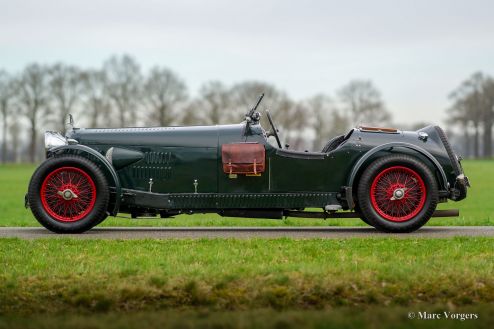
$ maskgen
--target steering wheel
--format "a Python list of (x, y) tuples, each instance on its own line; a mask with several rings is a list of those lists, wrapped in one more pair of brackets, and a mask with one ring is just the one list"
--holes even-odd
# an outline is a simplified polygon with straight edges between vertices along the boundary
[(268, 110), (266, 110), (267, 117), (270, 124), (272, 128), (272, 130), (269, 135), (270, 136), (274, 136), (278, 145), (278, 146), (281, 150), (282, 147), (278, 133), (278, 131)]

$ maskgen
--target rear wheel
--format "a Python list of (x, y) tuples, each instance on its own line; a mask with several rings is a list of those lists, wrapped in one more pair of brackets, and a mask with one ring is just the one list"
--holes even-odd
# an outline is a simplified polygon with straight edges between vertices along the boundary
[(379, 159), (370, 164), (360, 179), (358, 189), (358, 199), (362, 216), (368, 220), (369, 224), (384, 232), (409, 232), (417, 230), (429, 220), (435, 210), (438, 200), (438, 189), (436, 180), (430, 169), (424, 164), (415, 158), (404, 155), (391, 155)]
[(30, 207), (37, 220), (46, 228), (57, 233), (79, 233), (88, 230), (99, 223), (105, 218), (109, 200), (109, 190), (105, 176), (94, 163), (85, 158), (77, 156), (66, 156), (47, 159), (35, 172), (29, 184), (28, 196)]

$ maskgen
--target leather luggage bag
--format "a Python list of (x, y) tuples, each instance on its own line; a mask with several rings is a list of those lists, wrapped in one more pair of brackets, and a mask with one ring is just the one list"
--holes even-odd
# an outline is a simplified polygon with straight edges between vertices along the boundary
[(264, 146), (257, 143), (235, 143), (231, 144), (222, 144), (222, 161), (224, 173), (231, 175), (237, 174), (256, 175), (263, 173), (265, 170), (265, 150)]

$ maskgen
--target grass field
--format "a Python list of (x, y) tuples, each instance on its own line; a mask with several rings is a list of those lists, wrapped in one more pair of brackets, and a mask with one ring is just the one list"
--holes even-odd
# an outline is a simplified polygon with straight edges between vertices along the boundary
[(257, 307), (269, 307), (284, 309), (293, 307), (360, 306), (369, 304), (404, 305), (419, 303), (451, 303), (459, 305), (494, 301), (494, 264), (492, 260), (494, 240), (489, 238), (466, 238), (421, 240), (377, 239), (332, 240), (254, 239), (249, 240), (229, 239), (118, 241), (106, 240), (35, 240), (1, 239), (0, 244), (1, 253), (0, 260), (4, 266), (0, 271), (0, 296), (4, 302), (0, 306), (1, 313), (57, 312), (74, 309), (97, 310), (144, 310), (157, 307), (206, 306), (222, 309), (238, 309)]
[[(464, 168), (472, 183), (472, 187), (466, 200), (458, 203), (451, 202), (440, 205), (439, 209), (460, 208), (460, 218), (432, 218), (428, 225), (494, 225), (494, 189), (494, 161), (464, 161)], [(183, 215), (168, 219), (138, 219), (108, 218), (100, 226), (305, 226), (345, 226), (366, 225), (359, 219), (330, 219), (326, 220), (291, 218), (282, 220), (226, 218), (211, 214)], [(0, 226), (35, 226), (39, 225), (30, 212), (23, 207), (24, 198), (29, 180), (35, 167), (31, 165), (5, 165), (0, 167)]]
[[(494, 318), (494, 238), (398, 239), (384, 237), (340, 240), (310, 239), (306, 240), (286, 239), (114, 240), (41, 239), (37, 240), (0, 239), (0, 328), (128, 328), (143, 327), (166, 328), (361, 328), (430, 328), (491, 328)], [(494, 208), (492, 188), (494, 181), (494, 161), (467, 161), (464, 166), (473, 184), (468, 199), (458, 204), (450, 203), (441, 207), (460, 207), (462, 218), (432, 219), (432, 225), (494, 225)], [(0, 166), (0, 226), (38, 226), (30, 211), (22, 207), (23, 198), (33, 166)], [(169, 219), (139, 220), (112, 218), (102, 224), (113, 226), (159, 225), (180, 226), (206, 225), (210, 226), (315, 225), (364, 225), (358, 220), (333, 220), (289, 219), (280, 221), (259, 219), (235, 219), (209, 215), (193, 215)], [(430, 320), (408, 319), (408, 312), (438, 312), (475, 313), (479, 318), (475, 320)]]
[(112, 313), (129, 313), (131, 318), (140, 312), (175, 310), (195, 312), (217, 312), (267, 309), (275, 312), (297, 310), (314, 311), (322, 317), (329, 310), (344, 310), (351, 307), (355, 310), (385, 312), (387, 308), (398, 308), (402, 312), (409, 310), (443, 308), (458, 310), (480, 307), (481, 317), (492, 316), (494, 297), (494, 265), (493, 261), (494, 239), (486, 238), (424, 239), (369, 239), (332, 240), (255, 239), (151, 240), (110, 241), (57, 239), (28, 241), (16, 239), (0, 239), (0, 282), (0, 314), (9, 315), (7, 320), (14, 321), (12, 317), (41, 314), (41, 321), (49, 315)]

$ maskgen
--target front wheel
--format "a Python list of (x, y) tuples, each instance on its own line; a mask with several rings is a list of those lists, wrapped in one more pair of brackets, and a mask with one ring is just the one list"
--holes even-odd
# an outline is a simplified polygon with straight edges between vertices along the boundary
[(359, 204), (362, 214), (372, 226), (381, 231), (398, 233), (415, 231), (427, 223), (435, 210), (438, 200), (438, 189), (436, 180), (432, 172), (424, 163), (413, 157), (405, 155), (391, 155), (380, 158), (369, 165), (361, 177), (358, 187), (358, 196)]
[(94, 163), (85, 158), (77, 156), (51, 157), (40, 165), (31, 178), (28, 191), (29, 204), (34, 217), (46, 228), (57, 233), (80, 233), (90, 229), (101, 222), (105, 218), (109, 200), (109, 190), (105, 176)]
[(363, 215), (359, 205), (360, 204), (356, 203), (354, 211), (358, 214), (358, 217), (366, 224), (370, 226), (372, 226), (372, 225), (367, 218)]

